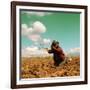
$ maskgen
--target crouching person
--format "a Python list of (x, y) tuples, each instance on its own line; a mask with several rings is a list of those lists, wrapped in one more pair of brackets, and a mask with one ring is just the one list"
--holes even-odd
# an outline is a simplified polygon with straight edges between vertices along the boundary
[(53, 57), (54, 63), (55, 66), (59, 66), (60, 63), (65, 60), (65, 55), (62, 49), (59, 45), (59, 42), (58, 42), (54, 40), (51, 45), (51, 50), (48, 50), (48, 53), (53, 53)]

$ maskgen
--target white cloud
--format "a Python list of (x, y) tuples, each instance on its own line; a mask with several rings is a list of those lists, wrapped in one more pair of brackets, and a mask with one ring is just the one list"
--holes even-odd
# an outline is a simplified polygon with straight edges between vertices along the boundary
[(44, 44), (47, 45), (51, 43), (51, 40), (49, 39), (44, 38), (43, 41)]
[(46, 15), (49, 15), (53, 13), (47, 12), (38, 12), (32, 11), (34, 12), (28, 11), (24, 11), (26, 12), (22, 12), (25, 13), (30, 16), (30, 15), (34, 15), (42, 17)]
[(40, 35), (36, 34), (32, 34), (28, 35), (28, 38), (33, 41), (36, 42), (41, 38)]
[(66, 52), (66, 55), (69, 56), (79, 56), (80, 54), (80, 48), (72, 48)]
[(33, 33), (33, 31), (34, 31), (32, 27), (29, 27), (28, 30), (29, 33)]
[(34, 32), (39, 33), (44, 33), (46, 30), (46, 28), (44, 24), (39, 21), (35, 21), (37, 22), (34, 22), (32, 26), (34, 31)]
[[(32, 27), (28, 27), (26, 24), (22, 24), (21, 27), (21, 32), (23, 36), (25, 36), (31, 40), (35, 42), (38, 42), (41, 38), (41, 33), (45, 33), (46, 32), (46, 28), (44, 24), (42, 22), (38, 21), (37, 21), (33, 23)], [(45, 43), (48, 41), (44, 40)]]
[(33, 30), (30, 26), (30, 29), (26, 24), (22, 24), (21, 27), (21, 31), (22, 35), (26, 36), (33, 32)]
[(28, 31), (27, 30), (28, 28), (26, 24), (22, 24), (21, 27), (21, 31), (22, 35), (27, 35)]
[(22, 24), (22, 29), (27, 29), (27, 25), (26, 24)]
[(35, 46), (31, 47), (33, 46), (29, 47), (23, 48), (21, 53), (22, 55), (20, 56), (25, 57), (42, 57), (53, 56), (46, 51), (48, 50), (42, 49), (37, 49), (39, 48)]
[(75, 52), (80, 52), (80, 48), (73, 48), (68, 51), (72, 53)]
[(51, 41), (49, 38), (43, 38), (42, 39), (41, 34), (46, 32), (46, 28), (44, 24), (42, 22), (38, 21), (37, 21), (33, 23), (31, 28), (30, 26), (29, 28), (26, 24), (22, 24), (21, 28), (22, 34), (22, 35), (27, 37), (27, 38), (35, 43), (35, 45), (37, 45), (41, 48), (45, 47), (49, 45), (50, 45)]
[(29, 28), (26, 24), (22, 24), (21, 27), (22, 36), (23, 35), (27, 35), (37, 33), (38, 34), (45, 33), (46, 29), (45, 25), (41, 22), (39, 21), (37, 21), (33, 23), (31, 28), (30, 26)]
[(29, 51), (34, 51), (38, 50), (38, 47), (34, 46), (32, 47), (27, 47), (26, 50)]

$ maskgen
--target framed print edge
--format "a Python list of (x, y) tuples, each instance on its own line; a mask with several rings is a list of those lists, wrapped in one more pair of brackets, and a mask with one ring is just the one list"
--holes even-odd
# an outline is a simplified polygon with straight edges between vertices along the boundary
[[(55, 86), (59, 86), (74, 85), (87, 84), (88, 82), (88, 70), (87, 72), (88, 68), (87, 63), (88, 63), (87, 58), (88, 52), (87, 54), (88, 50), (87, 52), (88, 47), (87, 42), (88, 44), (87, 37), (88, 33), (87, 26), (88, 25), (87, 22), (88, 18), (87, 20), (88, 17), (87, 14), (88, 16), (87, 11), (88, 13), (87, 8), (87, 6), (79, 5), (74, 5), (60, 4), (44, 3), (38, 3), (26, 2), (12, 1), (11, 4), (11, 48), (10, 46), (11, 50), (11, 87), (12, 89), (19, 88), (25, 88), (38, 87), (42, 87)], [(63, 7), (61, 8), (71, 8), (80, 9), (84, 10), (85, 17), (84, 18), (85, 23), (84, 32), (85, 33), (84, 36), (85, 36), (84, 39), (85, 40), (84, 45), (84, 52), (85, 50), (84, 56), (85, 54), (84, 59), (84, 64), (85, 62), (84, 67), (85, 65), (84, 69), (85, 73), (84, 71), (84, 79), (83, 81), (67, 82), (60, 82), (46, 83), (38, 84), (40, 83), (36, 84), (26, 84), (18, 85), (17, 82), (17, 74), (16, 76), (17, 72), (17, 64), (16, 66), (17, 60), (16, 61), (17, 53), (16, 55), (17, 51), (16, 50), (17, 46), (16, 31), (16, 24), (17, 26), (16, 22), (17, 24), (16, 19), (16, 6), (30, 6), (30, 4), (33, 8), (33, 6), (42, 7), (48, 7), (59, 8)]]
[(84, 48), (85, 50), (85, 62), (86, 60), (85, 65), (85, 83), (88, 84), (88, 7), (86, 5), (85, 10), (85, 39), (84, 37), (85, 41), (85, 44), (84, 42), (85, 46)]
[(16, 88), (16, 7), (15, 3), (11, 2), (11, 48), (10, 46), (11, 50), (11, 87), (12, 89)]

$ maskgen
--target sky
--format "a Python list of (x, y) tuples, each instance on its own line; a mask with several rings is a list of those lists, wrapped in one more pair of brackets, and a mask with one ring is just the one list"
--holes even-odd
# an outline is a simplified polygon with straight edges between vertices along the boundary
[(46, 48), (50, 48), (51, 43), (53, 40), (57, 40), (60, 44), (61, 47), (66, 51), (72, 48), (79, 48), (80, 46), (80, 15), (79, 13), (61, 12), (46, 12), (38, 11), (40, 12), (34, 11), (29, 11), (21, 10), (20, 13), (21, 30), (21, 45), (22, 49), (24, 46), (25, 48), (28, 47), (33, 47)]

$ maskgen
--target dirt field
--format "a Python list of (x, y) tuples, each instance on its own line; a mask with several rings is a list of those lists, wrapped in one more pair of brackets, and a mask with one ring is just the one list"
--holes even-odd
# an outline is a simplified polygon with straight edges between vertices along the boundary
[(72, 60), (65, 63), (61, 65), (58, 66), (60, 67), (55, 67), (53, 64), (53, 58), (51, 57), (32, 57), (30, 58), (22, 58), (23, 60), (21, 62), (21, 78), (36, 78), (51, 77), (57, 77), (72, 76), (79, 76), (80, 74), (80, 58), (78, 57), (72, 57)]

